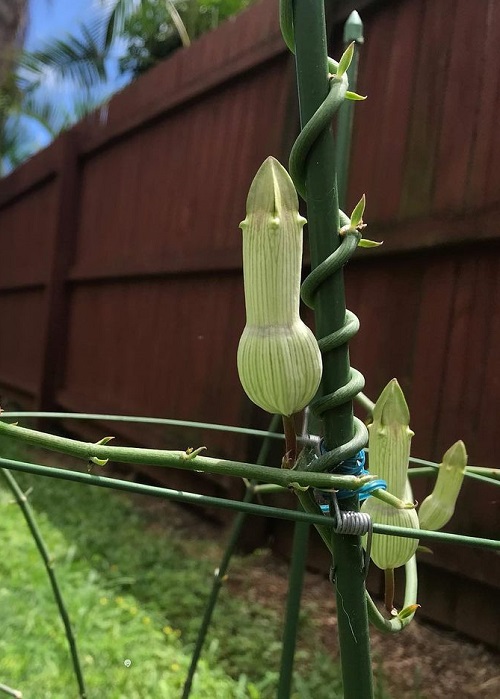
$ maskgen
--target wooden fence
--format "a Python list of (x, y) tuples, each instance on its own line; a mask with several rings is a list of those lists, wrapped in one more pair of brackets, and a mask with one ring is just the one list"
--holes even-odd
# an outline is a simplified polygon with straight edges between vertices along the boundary
[[(0, 384), (4, 395), (30, 408), (162, 416), (243, 425), (265, 425), (267, 418), (248, 402), (238, 382), (235, 362), (237, 343), (244, 323), (239, 222), (244, 216), (247, 188), (261, 161), (271, 153), (284, 162), (298, 127), (292, 59), (285, 50), (279, 31), (276, 0), (264, 0), (143, 76), (112, 99), (106, 112), (78, 124), (0, 184)], [(384, 247), (358, 255), (346, 270), (348, 306), (360, 316), (362, 330), (352, 343), (352, 363), (366, 375), (368, 395), (375, 397), (390, 378), (397, 376), (411, 408), (415, 455), (439, 460), (445, 449), (460, 437), (465, 440), (472, 464), (497, 466), (495, 443), (500, 407), (500, 368), (496, 353), (500, 337), (500, 167), (500, 139), (495, 117), (500, 108), (499, 74), (496, 68), (500, 31), (500, 4), (491, 0), (398, 0), (390, 1), (329, 2), (333, 55), (340, 55), (340, 24), (355, 6), (362, 12), (367, 37), (362, 56), (358, 89), (370, 98), (356, 107), (349, 193), (350, 205), (366, 191), (370, 238), (384, 239)], [(500, 557), (492, 553), (434, 546), (434, 556), (421, 557), (421, 600), (424, 615), (500, 648)], [(256, 446), (245, 438), (153, 428), (112, 427), (120, 439), (166, 448), (207, 442), (213, 455), (251, 458)], [(462, 494), (453, 529), (485, 536), (498, 536), (500, 511), (496, 492), (474, 482)], [(204, 492), (234, 496), (240, 491), (231, 480), (203, 479)], [(200, 490), (200, 478), (168, 471), (168, 484)], [(277, 548), (286, 549), (288, 533), (283, 524), (272, 522), (272, 532)], [(79, 432), (95, 438), (109, 432), (109, 425), (79, 425)]]

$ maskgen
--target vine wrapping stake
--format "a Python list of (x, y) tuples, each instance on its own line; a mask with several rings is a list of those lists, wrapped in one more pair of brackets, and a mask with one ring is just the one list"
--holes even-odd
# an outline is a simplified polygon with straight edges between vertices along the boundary
[[(301, 196), (306, 199), (312, 271), (302, 288), (302, 299), (315, 310), (316, 328), (324, 366), (320, 398), (315, 400), (311, 408), (322, 416), (325, 442), (328, 452), (313, 462), (313, 469), (321, 471), (334, 468), (360, 451), (366, 445), (367, 435), (365, 425), (353, 417), (352, 399), (364, 386), (363, 376), (349, 367), (348, 340), (357, 330), (359, 324), (353, 314), (346, 312), (342, 268), (358, 245), (359, 235), (338, 236), (341, 225), (350, 224), (350, 218), (339, 212), (334, 140), (331, 130), (332, 117), (345, 99), (348, 88), (347, 74), (337, 75), (339, 64), (328, 57), (326, 45), (326, 33), (323, 1), (281, 0), (281, 23), (284, 39), (291, 51), (295, 53), (301, 124), (301, 132), (290, 154), (290, 173)], [(363, 554), (360, 535), (332, 534), (331, 544), (336, 574), (338, 628), (345, 699), (371, 699), (373, 693), (367, 609), (365, 594)], [(318, 508), (311, 493), (297, 493), (305, 510), (312, 511)], [(339, 505), (342, 510), (357, 511), (359, 507), (357, 498), (348, 498)], [(328, 533), (319, 527), (320, 534), (328, 543)], [(346, 70), (348, 61), (341, 58), (341, 64)]]

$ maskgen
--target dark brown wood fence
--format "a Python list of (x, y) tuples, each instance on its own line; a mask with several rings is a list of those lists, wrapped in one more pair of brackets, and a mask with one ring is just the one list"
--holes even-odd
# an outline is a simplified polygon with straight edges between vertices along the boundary
[[(0, 184), (0, 383), (4, 395), (30, 408), (162, 416), (241, 425), (266, 425), (266, 417), (250, 404), (239, 385), (235, 362), (237, 343), (244, 323), (239, 222), (244, 216), (247, 188), (261, 161), (271, 153), (284, 162), (298, 127), (293, 65), (279, 34), (276, 0), (264, 0), (163, 63), (112, 99), (106, 111), (77, 125)], [(500, 368), (497, 349), (500, 338), (500, 137), (496, 117), (500, 109), (500, 88), (497, 58), (500, 41), (500, 4), (494, 0), (362, 0), (356, 4), (365, 21), (366, 41), (362, 54), (359, 90), (370, 97), (356, 108), (349, 195), (351, 205), (365, 191), (371, 238), (384, 239), (384, 247), (358, 256), (346, 270), (348, 306), (361, 318), (361, 332), (352, 344), (352, 363), (366, 374), (368, 395), (375, 397), (391, 377), (399, 378), (411, 408), (415, 455), (436, 460), (459, 437), (465, 440), (472, 464), (497, 467), (496, 441), (500, 410)], [(491, 553), (434, 546), (434, 556), (421, 557), (422, 614), (500, 648), (500, 557)], [(113, 426), (114, 433), (123, 440), (164, 447), (208, 443), (211, 454), (249, 459), (255, 447), (246, 438), (172, 430)], [(490, 537), (499, 536), (500, 510), (497, 492), (474, 482), (463, 492), (452, 529)], [(340, 25), (356, 2), (328, 3), (332, 25), (332, 53), (339, 55)], [(204, 479), (205, 492), (234, 495), (239, 491), (230, 481)], [(200, 489), (200, 480), (168, 472), (168, 483)], [(286, 548), (287, 534), (280, 523), (271, 524), (277, 547)], [(109, 433), (109, 425), (78, 426), (89, 437)]]

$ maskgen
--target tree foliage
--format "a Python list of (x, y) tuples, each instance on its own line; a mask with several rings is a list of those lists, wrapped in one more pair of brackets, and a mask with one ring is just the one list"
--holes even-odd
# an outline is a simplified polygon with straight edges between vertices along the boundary
[(253, 0), (182, 0), (174, 3), (163, 0), (142, 0), (134, 12), (129, 15), (124, 22), (122, 36), (127, 46), (126, 52), (120, 60), (120, 70), (134, 76), (141, 75), (185, 43), (183, 35), (173, 15), (173, 11), (177, 10), (189, 42), (215, 28), (223, 21), (250, 5)]
[[(102, 104), (116, 88), (116, 76), (121, 74), (121, 83), (142, 74), (181, 46), (189, 43), (250, 4), (254, 0), (114, 0), (109, 10), (76, 27), (74, 32), (53, 39), (37, 50), (19, 52), (13, 67), (0, 87), (0, 173), (13, 168), (38, 149), (38, 145), (29, 135), (29, 121), (35, 120), (52, 138), (75, 121)], [(43, 92), (47, 82), (60, 84), (60, 92), (57, 100)], [(109, 6), (109, 1), (101, 0), (103, 6)]]

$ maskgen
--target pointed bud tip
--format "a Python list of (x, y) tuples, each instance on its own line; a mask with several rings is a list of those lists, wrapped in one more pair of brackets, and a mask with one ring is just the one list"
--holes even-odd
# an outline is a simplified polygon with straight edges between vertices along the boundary
[(410, 420), (409, 409), (405, 397), (397, 379), (392, 378), (383, 390), (376, 403), (373, 412), (373, 420), (378, 421), (385, 425), (395, 424), (408, 425)]
[(467, 454), (465, 445), (462, 440), (459, 440), (451, 446), (445, 453), (443, 457), (443, 462), (451, 462), (458, 465), (463, 465), (463, 468), (465, 468), (467, 461)]
[(272, 156), (268, 156), (258, 170), (250, 186), (246, 206), (247, 214), (262, 212), (270, 213), (273, 217), (280, 216), (283, 209), (298, 209), (298, 199), (296, 191), (290, 176), (286, 170), (277, 159)]
[(348, 43), (349, 41), (354, 40), (358, 43), (363, 43), (364, 39), (363, 34), (363, 23), (359, 14), (356, 10), (353, 10), (348, 17), (345, 23), (343, 37), (344, 43)]

